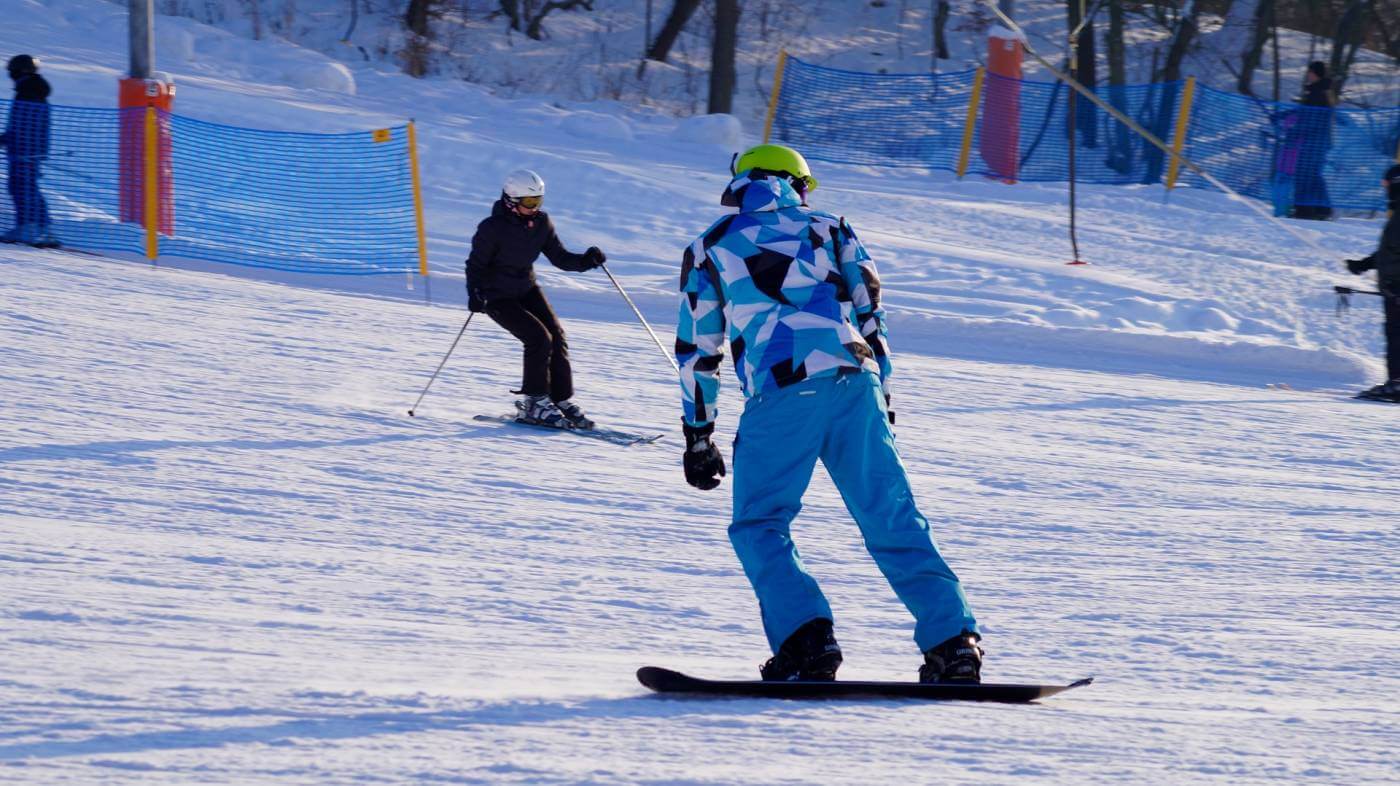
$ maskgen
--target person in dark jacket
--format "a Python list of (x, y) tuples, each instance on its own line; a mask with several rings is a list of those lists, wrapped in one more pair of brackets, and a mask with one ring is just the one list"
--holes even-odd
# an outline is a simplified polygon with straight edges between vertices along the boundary
[(573, 384), (565, 333), (534, 277), (533, 264), (542, 252), (555, 267), (577, 273), (600, 267), (607, 259), (599, 247), (590, 247), (582, 254), (570, 253), (560, 242), (548, 214), (540, 210), (546, 185), (540, 176), (531, 170), (517, 170), (506, 177), (500, 199), (494, 203), (491, 216), (479, 223), (466, 264), (468, 307), (473, 312), (483, 312), (524, 344), (522, 398), (516, 402), (520, 420), (553, 427), (587, 429), (595, 425), (572, 400)]
[(1325, 220), (1331, 217), (1330, 197), (1323, 173), (1327, 155), (1332, 145), (1333, 83), (1327, 75), (1327, 65), (1321, 61), (1312, 61), (1305, 75), (1305, 85), (1298, 101), (1305, 106), (1300, 110), (1295, 130), (1298, 136), (1298, 152), (1294, 185), (1294, 218)]
[(1386, 345), (1387, 381), (1360, 393), (1358, 397), (1400, 403), (1400, 163), (1389, 168), (1381, 183), (1386, 189), (1391, 214), (1383, 230), (1378, 249), (1368, 257), (1345, 261), (1346, 267), (1353, 274), (1360, 275), (1371, 270), (1377, 271), (1378, 289), (1383, 295)]
[(14, 82), (15, 94), (0, 143), (5, 148), (8, 167), (8, 188), (16, 213), (15, 226), (0, 239), (6, 242), (21, 242), (40, 247), (53, 247), (59, 244), (51, 233), (49, 210), (39, 188), (40, 168), (49, 153), (49, 108), (47, 101), (51, 91), (49, 84), (38, 72), (39, 62), (30, 55), (22, 54), (11, 58), (7, 65), (8, 74)]

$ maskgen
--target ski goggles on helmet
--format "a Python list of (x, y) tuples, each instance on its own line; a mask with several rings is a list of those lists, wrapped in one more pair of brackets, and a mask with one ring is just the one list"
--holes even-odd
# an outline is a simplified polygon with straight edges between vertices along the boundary
[(527, 209), (538, 209), (542, 204), (543, 200), (543, 196), (530, 196), (512, 197), (505, 194), (504, 199), (508, 207), (523, 207)]

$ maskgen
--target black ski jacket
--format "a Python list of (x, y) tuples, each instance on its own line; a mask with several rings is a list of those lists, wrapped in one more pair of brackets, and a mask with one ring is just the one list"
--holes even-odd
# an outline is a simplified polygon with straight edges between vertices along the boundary
[(47, 81), (38, 74), (26, 74), (15, 80), (15, 94), (6, 123), (4, 132), (0, 134), (0, 141), (6, 149), (8, 158), (24, 160), (38, 160), (48, 156), (50, 129), (48, 98), (51, 90)]
[(1378, 250), (1362, 260), (1361, 272), (1373, 269), (1377, 271), (1379, 287), (1381, 291), (1394, 296), (1400, 296), (1400, 203), (1391, 203), (1393, 211), (1383, 230)]
[(559, 240), (549, 216), (542, 211), (527, 219), (507, 208), (500, 199), (493, 206), (492, 215), (480, 223), (472, 240), (472, 248), (466, 263), (467, 289), (476, 289), (486, 301), (505, 298), (516, 299), (536, 285), (532, 266), (542, 251), (553, 265), (566, 271), (581, 272), (594, 267), (583, 255), (569, 252)]

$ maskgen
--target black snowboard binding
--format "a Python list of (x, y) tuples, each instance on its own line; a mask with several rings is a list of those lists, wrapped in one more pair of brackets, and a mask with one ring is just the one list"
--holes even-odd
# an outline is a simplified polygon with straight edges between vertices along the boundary
[(786, 639), (774, 656), (761, 666), (760, 673), (763, 681), (833, 681), (843, 658), (839, 645), (834, 637), (832, 620), (819, 618), (806, 623)]
[(919, 669), (919, 682), (924, 683), (944, 683), (949, 682), (980, 683), (980, 670), (984, 652), (977, 643), (980, 637), (975, 634), (964, 632), (924, 652), (925, 662)]
[(1400, 403), (1400, 380), (1391, 380), (1356, 394), (1355, 398), (1367, 400)]

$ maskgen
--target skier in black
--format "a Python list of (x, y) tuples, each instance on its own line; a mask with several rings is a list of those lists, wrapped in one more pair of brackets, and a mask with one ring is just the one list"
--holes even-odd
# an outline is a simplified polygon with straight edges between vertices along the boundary
[(582, 254), (570, 253), (560, 242), (548, 214), (540, 210), (546, 188), (543, 179), (532, 170), (517, 170), (506, 177), (500, 199), (494, 203), (491, 216), (479, 223), (466, 264), (468, 306), (471, 312), (483, 312), (524, 344), (522, 398), (516, 402), (520, 420), (560, 428), (590, 429), (595, 425), (573, 400), (572, 374), (565, 333), (534, 277), (533, 264), (542, 252), (556, 268), (578, 273), (600, 267), (607, 259), (598, 247), (590, 247)]
[(1371, 255), (1362, 259), (1345, 260), (1346, 267), (1351, 273), (1359, 275), (1371, 270), (1377, 270), (1378, 289), (1382, 294), (1385, 323), (1387, 381), (1360, 393), (1357, 397), (1400, 403), (1400, 163), (1389, 168), (1381, 182), (1386, 189), (1391, 214), (1383, 230), (1378, 249)]
[(7, 64), (8, 74), (14, 82), (15, 96), (3, 131), (0, 135), (0, 147), (5, 147), (8, 170), (8, 190), (15, 207), (15, 226), (0, 238), (3, 242), (24, 243), (39, 247), (55, 247), (60, 245), (51, 233), (48, 207), (39, 187), (40, 169), (49, 152), (50, 120), (47, 100), (51, 90), (47, 81), (38, 73), (39, 63), (33, 56), (22, 54), (12, 57)]

